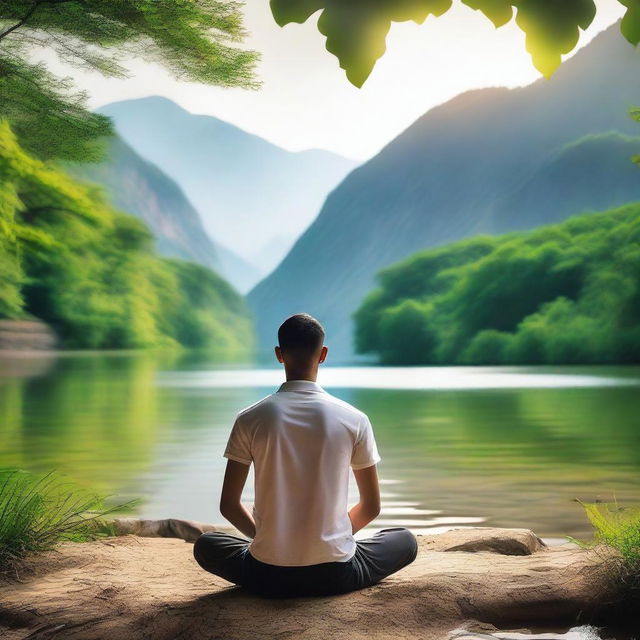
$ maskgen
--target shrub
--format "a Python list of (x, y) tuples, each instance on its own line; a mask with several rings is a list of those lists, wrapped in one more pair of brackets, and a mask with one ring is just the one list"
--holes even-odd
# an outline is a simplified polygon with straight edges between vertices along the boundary
[(505, 363), (505, 355), (513, 339), (511, 334), (494, 330), (484, 330), (475, 335), (475, 336), (464, 352), (460, 359), (462, 363), (469, 364), (489, 364), (496, 365)]

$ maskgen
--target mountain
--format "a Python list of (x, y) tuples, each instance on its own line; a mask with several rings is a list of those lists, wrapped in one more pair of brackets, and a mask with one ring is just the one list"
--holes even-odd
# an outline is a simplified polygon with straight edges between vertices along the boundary
[[(607, 207), (637, 198), (637, 187), (626, 182), (625, 191), (609, 189), (607, 156), (591, 156), (589, 170), (596, 173), (585, 177), (568, 145), (574, 142), (587, 150), (589, 141), (578, 141), (587, 135), (613, 131), (634, 136), (639, 126), (628, 117), (628, 108), (640, 102), (640, 53), (621, 37), (618, 23), (602, 33), (570, 59), (551, 77), (521, 88), (490, 88), (466, 92), (426, 113), (371, 160), (353, 171), (328, 197), (318, 217), (275, 270), (249, 293), (249, 301), (256, 315), (260, 342), (264, 349), (272, 344), (275, 330), (286, 316), (303, 310), (316, 316), (326, 325), (329, 346), (335, 362), (353, 360), (353, 313), (373, 284), (376, 271), (421, 249), (434, 247), (480, 233), (497, 233), (558, 221), (579, 209)], [(563, 199), (568, 191), (572, 192), (571, 212), (564, 206)]]
[(142, 158), (118, 136), (108, 142), (107, 159), (100, 164), (76, 163), (65, 163), (65, 169), (76, 178), (103, 185), (113, 206), (123, 211), (130, 213), (143, 220), (153, 232), (159, 254), (190, 260), (214, 270), (231, 282), (235, 288), (244, 294), (259, 275), (256, 269), (229, 250), (214, 243), (207, 234), (198, 213), (193, 207), (177, 184), (157, 167)]
[(499, 233), (503, 229), (526, 229), (561, 220), (578, 213), (601, 210), (619, 206), (635, 200), (640, 200), (640, 170), (629, 160), (640, 152), (640, 137), (629, 137), (616, 132), (591, 134), (564, 146), (545, 160), (526, 182), (496, 204), (490, 223), (490, 231)]
[[(327, 194), (356, 166), (355, 162), (326, 151), (316, 150), (289, 152), (212, 116), (191, 114), (166, 98), (150, 97), (109, 104), (98, 110), (112, 118), (119, 133), (140, 155), (157, 165), (180, 185), (202, 217), (206, 229), (211, 236), (258, 267), (264, 275), (284, 256), (288, 247), (283, 246), (279, 238), (283, 233), (298, 238), (317, 214)], [(273, 246), (266, 263), (257, 262), (264, 253), (264, 246), (270, 242)]]

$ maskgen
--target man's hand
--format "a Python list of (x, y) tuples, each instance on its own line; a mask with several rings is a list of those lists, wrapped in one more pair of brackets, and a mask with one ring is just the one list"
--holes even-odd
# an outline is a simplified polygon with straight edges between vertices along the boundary
[(241, 503), (241, 497), (248, 473), (250, 465), (245, 464), (234, 460), (228, 459), (224, 478), (219, 507), (222, 515), (241, 532), (246, 536), (253, 539), (256, 533), (255, 523), (253, 517)]

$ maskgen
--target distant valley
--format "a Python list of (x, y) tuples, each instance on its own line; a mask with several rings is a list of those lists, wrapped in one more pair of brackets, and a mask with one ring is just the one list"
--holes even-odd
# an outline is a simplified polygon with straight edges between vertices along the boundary
[(256, 274), (237, 277), (229, 267), (224, 275), (245, 291), (247, 281), (255, 282), (274, 268), (317, 215), (327, 194), (356, 166), (356, 162), (326, 151), (314, 150), (290, 152), (212, 116), (192, 114), (166, 98), (150, 97), (109, 104), (98, 110), (112, 118), (119, 134), (141, 157), (152, 163), (178, 184), (193, 207), (197, 211), (210, 238), (219, 246), (223, 246), (254, 267)]

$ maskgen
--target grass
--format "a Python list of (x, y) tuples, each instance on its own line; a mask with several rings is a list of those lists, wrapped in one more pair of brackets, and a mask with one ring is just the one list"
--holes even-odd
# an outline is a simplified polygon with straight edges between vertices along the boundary
[(584, 548), (594, 548), (602, 545), (617, 552), (614, 556), (607, 556), (607, 570), (609, 575), (624, 594), (636, 598), (640, 598), (640, 507), (632, 506), (620, 506), (616, 501), (609, 503), (602, 502), (586, 503), (576, 500), (584, 509), (586, 515), (594, 530), (593, 540), (586, 542), (571, 538), (569, 539)]
[(40, 476), (16, 469), (0, 469), (0, 572), (15, 568), (26, 556), (50, 550), (62, 541), (85, 541), (116, 534), (111, 525), (104, 517), (130, 504), (106, 508), (103, 499), (75, 486), (63, 477), (53, 472)]

